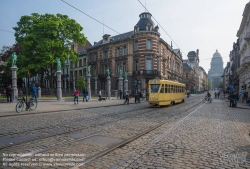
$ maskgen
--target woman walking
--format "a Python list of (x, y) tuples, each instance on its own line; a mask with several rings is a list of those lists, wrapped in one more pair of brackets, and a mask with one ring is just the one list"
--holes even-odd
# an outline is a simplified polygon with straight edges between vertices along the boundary
[(74, 104), (78, 104), (78, 98), (80, 93), (77, 88), (76, 88), (74, 92)]

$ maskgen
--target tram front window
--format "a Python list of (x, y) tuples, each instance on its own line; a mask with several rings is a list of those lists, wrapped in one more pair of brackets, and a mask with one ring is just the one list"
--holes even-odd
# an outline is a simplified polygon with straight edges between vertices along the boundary
[(151, 83), (150, 88), (151, 93), (158, 93), (160, 85), (158, 84), (152, 84)]

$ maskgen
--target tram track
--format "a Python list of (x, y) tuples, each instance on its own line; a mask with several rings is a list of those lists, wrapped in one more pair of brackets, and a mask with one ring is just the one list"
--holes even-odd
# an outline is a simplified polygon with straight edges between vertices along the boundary
[[(170, 118), (166, 121), (162, 122), (159, 124), (149, 129), (144, 131), (139, 134), (132, 137), (123, 141), (108, 148), (103, 151), (99, 152), (99, 153), (94, 155), (94, 156), (89, 157), (84, 161), (81, 163), (73, 167), (73, 168), (77, 168), (82, 166), (90, 162), (107, 154), (113, 151), (118, 148), (120, 148), (126, 145), (143, 136), (155, 130), (168, 123), (176, 117), (171, 117), (173, 118)], [(183, 111), (182, 112), (181, 114), (190, 110), (201, 104), (203, 104), (204, 103), (200, 102)], [(189, 116), (189, 114), (183, 118), (184, 119), (188, 116)]]
[[(52, 137), (59, 136), (65, 134), (69, 134), (77, 131), (82, 130), (86, 128), (86, 126), (80, 128), (78, 128), (74, 130), (67, 132), (63, 132), (59, 134), (53, 134), (45, 136), (37, 137), (36, 138), (19, 142), (17, 144), (13, 144), (5, 146), (0, 147), (0, 151), (1, 150), (5, 148), (14, 146), (22, 144), (22, 143), (34, 141), (39, 139), (43, 139)], [(11, 133), (11, 135), (7, 134), (5, 135), (1, 135), (0, 138), (1, 141), (1, 138), (8, 136), (13, 136), (18, 134), (19, 135), (23, 133), (31, 133), (35, 131), (38, 132), (40, 131), (52, 129), (56, 127), (57, 128), (64, 127), (68, 124), (70, 123), (74, 123), (74, 121), (72, 122), (73, 121), (67, 123), (67, 124), (52, 126), (41, 128), (39, 128), (31, 130), (23, 131), (24, 132)], [(85, 122), (93, 120), (98, 119), (110, 118), (111, 115), (113, 119), (124, 114), (127, 114), (127, 112), (122, 113), (118, 112), (120, 113), (108, 114), (107, 114), (91, 117), (86, 119), (81, 121), (81, 122)], [(134, 110), (133, 112), (135, 112), (139, 110), (148, 109), (148, 107), (144, 108), (142, 108)], [(104, 123), (106, 122), (102, 123), (97, 124), (97, 125), (101, 125), (106, 124)], [(146, 113), (151, 111), (153, 110), (146, 111)], [(109, 121), (106, 123), (110, 123)], [(156, 107), (155, 109), (157, 109)], [(130, 113), (132, 113), (131, 111)], [(87, 127), (89, 127), (88, 125)]]
[[(170, 119), (157, 125), (146, 130), (137, 135), (125, 140), (122, 142), (116, 145), (114, 145), (108, 149), (99, 153), (94, 156), (89, 157), (84, 163), (89, 162), (106, 154), (109, 152), (110, 152), (116, 148), (121, 147), (127, 144), (144, 135), (156, 129), (169, 122), (169, 120), (174, 118), (176, 117), (171, 117)], [(59, 147), (63, 145), (59, 145), (57, 146), (53, 146), (49, 148), (38, 151), (33, 152), (33, 154), (39, 153), (51, 150)], [(121, 120), (128, 118), (125, 115), (125, 117), (124, 118), (116, 119), (115, 120), (97, 124), (95, 125), (102, 125), (110, 123), (117, 122)], [(1, 147), (0, 150), (3, 150), (9, 147), (13, 147), (23, 144), (21, 143), (25, 143), (37, 140), (36, 138), (35, 140), (31, 140), (23, 142), (10, 146), (5, 147)], [(79, 128), (76, 130), (69, 132), (67, 132), (50, 136), (50, 137), (57, 136), (61, 135), (78, 131), (83, 129), (87, 127), (82, 127), (84, 128)], [(78, 142), (87, 138), (101, 133), (99, 132), (97, 132), (77, 140), (74, 142)], [(180, 104), (167, 108), (168, 112), (172, 111), (172, 110), (176, 109), (176, 106), (180, 107), (184, 106), (181, 104)], [(154, 114), (156, 113), (154, 110), (156, 109), (161, 110), (161, 108), (153, 108), (153, 111), (152, 108), (150, 110), (145, 113), (145, 111), (142, 113), (137, 115), (141, 116), (141, 114), (144, 114), (152, 112), (154, 112)], [(187, 111), (191, 109), (200, 104), (200, 101), (199, 103), (182, 111), (182, 113)], [(159, 112), (155, 115), (153, 115), (153, 113), (151, 118), (153, 118), (153, 116), (160, 115), (166, 112)], [(192, 102), (199, 100), (199, 97), (198, 99), (192, 100)], [(38, 139), (44, 139), (46, 138), (42, 137)], [(101, 116), (97, 116), (99, 117), (94, 117), (97, 118), (101, 118)], [(149, 108), (147, 107), (143, 109), (147, 109)], [(129, 112), (125, 112), (123, 114), (127, 113)], [(142, 110), (142, 107), (139, 109)], [(73, 143), (72, 141), (70, 144)], [(129, 119), (130, 116), (128, 116)], [(134, 115), (133, 118), (135, 118)], [(139, 110), (134, 110), (137, 111)]]
[[(162, 119), (165, 122), (161, 122), (161, 123), (146, 130), (128, 139), (127, 139), (120, 143), (109, 148), (109, 149), (102, 151), (94, 156), (89, 157), (86, 161), (89, 162), (99, 157), (104, 155), (113, 150), (116, 148), (121, 147), (144, 135), (158, 128), (167, 123), (175, 117), (171, 117), (166, 121)], [(57, 145), (59, 146), (54, 146), (46, 149), (35, 151), (28, 153), (29, 155), (31, 154), (35, 155), (33, 154), (41, 153), (55, 149), (66, 145)], [(160, 111), (157, 114), (154, 110), (150, 109), (147, 111), (151, 116), (146, 117), (148, 118), (148, 119), (156, 117), (166, 113), (164, 110), (164, 112)], [(88, 136), (82, 138), (70, 143), (66, 143), (69, 144), (73, 144), (85, 139), (99, 134), (105, 131), (101, 131)], [(176, 106), (181, 107), (183, 107), (183, 105), (179, 104), (178, 105), (170, 107), (166, 110), (169, 110), (166, 112), (171, 112), (171, 111), (176, 109)], [(198, 104), (197, 104), (182, 111), (182, 113), (183, 113), (191, 109), (200, 104), (199, 102)], [(110, 122), (107, 123), (117, 122), (122, 120), (122, 119), (118, 119)], [(154, 109), (160, 110), (162, 110), (158, 108), (156, 108)], [(133, 118), (137, 118), (135, 117), (133, 116)], [(125, 118), (127, 117), (123, 118), (123, 119), (127, 119)], [(150, 113), (153, 112), (155, 113)], [(101, 124), (96, 124), (99, 125)], [(85, 161), (84, 163), (86, 163)]]

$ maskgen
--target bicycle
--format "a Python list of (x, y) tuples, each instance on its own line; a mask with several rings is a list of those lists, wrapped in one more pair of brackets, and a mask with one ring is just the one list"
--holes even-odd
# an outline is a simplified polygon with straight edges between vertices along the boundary
[(35, 97), (35, 99), (29, 98), (31, 99), (27, 102), (25, 98), (24, 97), (20, 100), (19, 100), (16, 106), (16, 112), (18, 113), (22, 112), (22, 111), (24, 107), (25, 104), (26, 106), (26, 111), (35, 110), (37, 107), (37, 101)]
[(212, 103), (212, 98), (211, 97), (209, 98), (210, 97), (205, 97), (202, 101), (203, 103), (207, 102)]

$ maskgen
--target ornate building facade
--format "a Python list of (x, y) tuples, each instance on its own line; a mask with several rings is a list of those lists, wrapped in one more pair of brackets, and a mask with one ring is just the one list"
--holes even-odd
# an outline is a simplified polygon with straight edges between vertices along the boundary
[(219, 52), (218, 51), (217, 49), (216, 51), (213, 55), (211, 62), (211, 66), (209, 71), (208, 72), (208, 78), (211, 83), (211, 88), (218, 88), (218, 87), (220, 83), (221, 80), (222, 82), (222, 76), (224, 72), (223, 69), (223, 61), (221, 56)]
[(246, 4), (243, 14), (243, 17), (241, 22), (240, 27), (237, 33), (237, 37), (239, 38), (239, 51), (240, 65), (238, 69), (237, 70), (237, 74), (239, 77), (239, 92), (244, 91), (242, 92), (246, 91), (250, 92), (250, 24), (249, 26), (250, 18), (250, 2)]
[(110, 72), (111, 78), (111, 90), (119, 90), (119, 75), (120, 69), (123, 73), (127, 72), (128, 84), (128, 90), (133, 90), (137, 87), (142, 90), (145, 90), (149, 80), (157, 77), (174, 80), (182, 81), (182, 55), (179, 49), (173, 49), (170, 45), (160, 38), (159, 27), (155, 25), (151, 18), (152, 14), (145, 12), (139, 15), (140, 19), (134, 27), (134, 31), (127, 32), (119, 35), (113, 36), (105, 34), (102, 39), (87, 50), (88, 65), (91, 65), (91, 73), (92, 77), (91, 82), (91, 88), (94, 89), (94, 82), (97, 78), (98, 89), (107, 90), (107, 68)]

